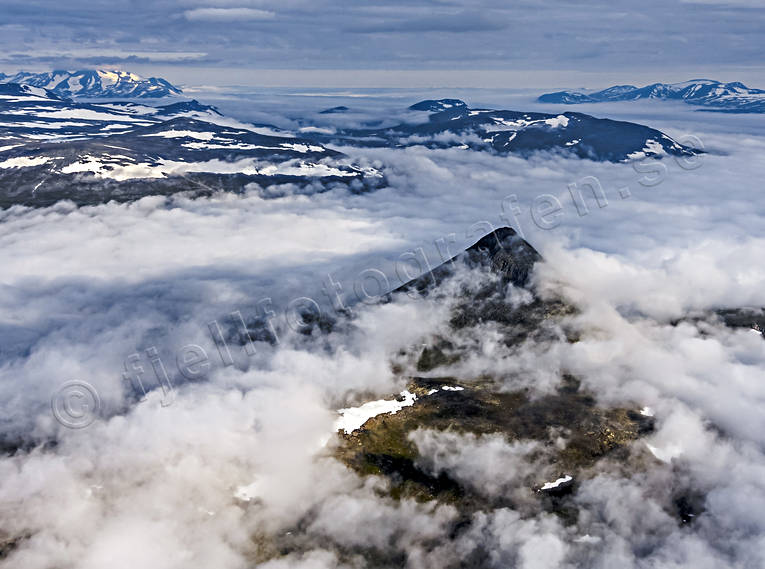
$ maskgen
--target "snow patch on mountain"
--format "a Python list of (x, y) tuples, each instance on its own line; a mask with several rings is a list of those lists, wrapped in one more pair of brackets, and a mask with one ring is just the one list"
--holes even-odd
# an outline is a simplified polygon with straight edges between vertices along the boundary
[(70, 98), (155, 98), (182, 95), (182, 90), (164, 79), (154, 77), (144, 78), (134, 73), (120, 70), (97, 69), (93, 70), (55, 70), (51, 72), (37, 73), (20, 72), (14, 75), (0, 78), (0, 82), (18, 84), (49, 91), (59, 96)]
[(540, 103), (575, 104), (638, 100), (642, 99), (673, 100), (682, 101), (689, 104), (708, 107), (712, 110), (718, 110), (730, 112), (765, 112), (765, 90), (750, 88), (739, 82), (724, 83), (708, 79), (696, 79), (688, 81), (670, 84), (657, 83), (641, 87), (626, 85), (615, 86), (595, 92), (565, 91), (544, 94), (538, 98)]
[[(161, 159), (154, 163), (144, 162), (126, 163), (117, 161), (100, 159), (92, 156), (87, 156), (82, 159), (65, 166), (60, 170), (62, 174), (91, 173), (98, 178), (107, 178), (122, 181), (137, 179), (162, 178), (168, 176), (181, 176), (192, 173), (233, 174), (241, 174), (251, 176), (288, 176), (321, 178), (328, 177), (355, 177), (358, 172), (341, 169), (328, 164), (309, 162), (294, 160), (278, 163), (267, 162), (252, 158), (230, 161), (218, 159), (196, 162), (189, 162)], [(25, 165), (32, 166), (48, 162), (49, 158), (29, 159)], [(5, 166), (0, 162), (0, 168)], [(32, 163), (39, 160), (43, 162)]]
[(16, 157), (0, 162), (0, 169), (21, 168), (39, 166), (49, 162), (51, 158), (45, 157)]
[(341, 409), (337, 412), (342, 416), (334, 423), (334, 430), (343, 430), (347, 435), (360, 428), (370, 419), (382, 414), (395, 414), (405, 407), (413, 405), (417, 399), (416, 395), (404, 389), (400, 395), (400, 399), (371, 401), (358, 407)]

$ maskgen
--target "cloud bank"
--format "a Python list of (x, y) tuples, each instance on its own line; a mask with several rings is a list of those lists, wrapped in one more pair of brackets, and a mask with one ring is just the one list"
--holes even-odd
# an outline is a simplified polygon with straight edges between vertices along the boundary
[[(256, 191), (236, 196), (223, 193), (197, 199), (148, 197), (137, 202), (77, 208), (66, 202), (44, 209), (11, 208), (0, 215), (0, 396), (4, 448), (17, 450), (0, 458), (0, 530), (16, 544), (0, 562), (0, 567), (213, 567), (516, 566), (531, 569), (562, 567), (753, 567), (763, 565), (763, 425), (765, 343), (759, 334), (725, 327), (708, 312), (721, 307), (765, 306), (765, 201), (757, 190), (765, 139), (755, 134), (742, 139), (727, 122), (708, 132), (701, 120), (692, 131), (711, 150), (698, 168), (686, 169), (671, 160), (642, 168), (546, 156), (525, 160), (454, 149), (343, 150), (358, 160), (378, 161), (391, 185), (361, 196), (340, 188), (312, 196), (292, 195), (266, 200)], [(657, 420), (656, 431), (635, 446), (651, 462), (642, 470), (606, 463), (576, 490), (577, 517), (569, 524), (535, 505), (528, 479), (554, 480), (558, 472), (539, 472), (533, 442), (420, 430), (413, 436), (428, 469), (447, 474), (492, 496), (512, 494), (520, 506), (481, 510), (464, 519), (453, 505), (390, 499), (383, 477), (359, 477), (327, 453), (337, 409), (398, 393), (413, 370), (406, 351), (448, 331), (449, 303), (403, 296), (388, 304), (367, 304), (354, 297), (356, 284), (376, 270), (395, 287), (399, 275), (461, 249), (490, 227), (510, 223), (546, 256), (534, 277), (541, 290), (563, 295), (580, 310), (564, 322), (581, 336), (574, 344), (555, 334), (507, 347), (486, 323), (454, 339), (471, 346), (471, 356), (447, 369), (454, 377), (467, 379), (488, 372), (536, 395), (554, 390), (561, 372), (574, 373), (602, 404), (650, 406)], [(64, 382), (77, 379), (94, 385), (102, 401), (100, 417), (86, 429), (66, 429), (51, 415), (50, 398)], [(271, 309), (279, 343), (230, 344), (232, 364), (225, 364), (208, 323), (226, 324), (235, 310), (249, 319)], [(329, 333), (306, 336), (290, 326), (288, 306), (297, 297), (311, 297), (329, 315), (341, 301), (354, 315)], [(190, 344), (203, 349), (211, 365), (197, 378), (182, 377), (177, 359)], [(137, 353), (147, 396), (122, 376)], [(154, 347), (175, 390), (170, 401), (156, 377)], [(689, 490), (701, 507), (688, 509), (675, 498)], [(596, 178), (608, 201), (600, 205), (590, 185)], [(540, 217), (540, 195), (557, 209)], [(678, 509), (697, 516), (692, 522), (678, 524)], [(581, 189), (585, 210), (568, 185)]]

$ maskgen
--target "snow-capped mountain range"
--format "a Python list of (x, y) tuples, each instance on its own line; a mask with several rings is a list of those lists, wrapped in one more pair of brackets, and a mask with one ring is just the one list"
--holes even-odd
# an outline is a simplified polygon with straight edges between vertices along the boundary
[(435, 148), (455, 147), (525, 156), (544, 151), (600, 161), (625, 161), (670, 155), (690, 155), (696, 152), (659, 131), (639, 124), (598, 118), (580, 113), (551, 114), (487, 109), (472, 109), (463, 101), (457, 99), (424, 100), (409, 107), (409, 112), (427, 113), (425, 122), (421, 119), (385, 127), (356, 128), (320, 129), (309, 127), (304, 135), (319, 142), (371, 147), (395, 147), (423, 145)]
[(0, 83), (12, 83), (32, 86), (46, 89), (59, 96), (67, 98), (83, 98), (100, 99), (119, 98), (123, 99), (156, 98), (181, 95), (182, 90), (163, 79), (152, 77), (146, 79), (128, 71), (97, 69), (99, 70), (79, 70), (75, 71), (55, 70), (51, 72), (37, 73), (20, 72), (11, 76), (0, 74)]
[(362, 165), (366, 158), (353, 159), (329, 147), (332, 143), (348, 147), (390, 147), (421, 146), (527, 156), (545, 151), (567, 156), (615, 162), (695, 154), (694, 150), (647, 126), (598, 118), (579, 113), (548, 114), (472, 108), (458, 99), (426, 100), (411, 106), (402, 116), (407, 120), (398, 124), (386, 115), (355, 128), (333, 128), (332, 121), (342, 121), (343, 111), (317, 115), (296, 132), (238, 121), (222, 115), (213, 107), (190, 101), (151, 105), (134, 101), (88, 101), (70, 99), (42, 86), (0, 82), (0, 208), (14, 205), (45, 206), (65, 198), (82, 205), (110, 200), (131, 200), (150, 195), (190, 192), (203, 195), (222, 190), (238, 192), (252, 187), (267, 197), (290, 192), (314, 193), (342, 186), (354, 192), (373, 190), (386, 182), (380, 170)]
[(130, 102), (110, 102), (96, 103), (74, 102), (41, 87), (9, 83), (0, 85), (0, 140), (10, 140), (14, 142), (51, 141), (59, 142), (86, 137), (109, 136), (170, 119), (182, 114), (186, 116), (212, 118), (221, 116), (213, 107), (200, 104), (196, 101), (184, 101), (157, 107)]
[(344, 155), (315, 142), (266, 125), (255, 125), (224, 117), (213, 107), (190, 101), (154, 107), (131, 102), (83, 103), (64, 99), (42, 88), (15, 84), (0, 85), (0, 208), (17, 204), (43, 207), (67, 198), (81, 204), (102, 202), (113, 199), (125, 201), (151, 195), (189, 191), (206, 194), (219, 190), (242, 191), (249, 183), (264, 188), (290, 183), (317, 192), (343, 183), (359, 191), (380, 184), (383, 177), (375, 170), (356, 166)]
[(566, 91), (544, 94), (538, 98), (539, 102), (548, 103), (576, 104), (621, 101), (630, 101), (644, 99), (679, 100), (689, 104), (707, 107), (711, 110), (758, 113), (765, 112), (765, 90), (750, 88), (739, 82), (722, 83), (718, 81), (705, 79), (698, 79), (679, 83), (669, 84), (657, 83), (641, 87), (630, 85), (619, 85), (595, 92)]

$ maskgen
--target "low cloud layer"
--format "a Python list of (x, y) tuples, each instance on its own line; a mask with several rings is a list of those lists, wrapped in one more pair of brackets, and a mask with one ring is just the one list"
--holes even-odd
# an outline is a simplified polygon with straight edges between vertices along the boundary
[[(690, 318), (720, 307), (765, 306), (765, 199), (758, 190), (765, 140), (754, 134), (742, 141), (726, 118), (707, 130), (703, 119), (688, 130), (713, 151), (691, 170), (670, 159), (637, 167), (545, 156), (525, 160), (456, 149), (344, 150), (357, 160), (379, 161), (391, 186), (360, 196), (339, 188), (322, 194), (263, 199), (257, 191), (195, 199), (149, 197), (131, 204), (6, 210), (0, 216), (0, 381), (3, 443), (23, 449), (0, 460), (0, 530), (19, 541), (0, 567), (213, 567), (362, 567), (374, 558), (410, 568), (473, 564), (494, 567), (753, 567), (763, 565), (763, 425), (765, 343), (760, 335)], [(402, 296), (390, 304), (367, 305), (357, 291), (365, 276), (383, 274), (392, 288), (414, 270), (464, 248), (492, 226), (513, 225), (547, 258), (534, 277), (540, 289), (564, 295), (580, 309), (566, 322), (582, 336), (577, 344), (551, 338), (506, 347), (485, 323), (456, 340), (471, 344), (474, 354), (447, 370), (465, 380), (489, 372), (507, 378), (509, 388), (549, 393), (561, 372), (574, 373), (602, 404), (649, 406), (655, 414), (658, 429), (635, 448), (654, 462), (645, 470), (626, 472), (618, 464), (606, 465), (576, 491), (579, 515), (571, 526), (534, 505), (479, 511), (464, 521), (454, 506), (385, 498), (385, 479), (357, 476), (324, 450), (339, 408), (398, 393), (406, 379), (392, 370), (391, 361), (407, 364), (401, 353), (447, 331), (448, 303)], [(413, 435), (428, 470), (443, 472), (490, 495), (513, 493), (521, 504), (532, 492), (527, 481), (554, 480), (559, 473), (538, 468), (535, 444), (422, 430)], [(70, 380), (88, 381), (101, 396), (100, 418), (84, 429), (66, 429), (51, 414), (50, 397)], [(231, 327), (233, 311), (248, 319), (272, 309), (279, 343), (255, 342), (253, 355), (232, 344), (230, 366), (211, 335), (210, 322)], [(290, 327), (288, 306), (299, 297), (310, 297), (329, 315), (342, 302), (355, 316), (330, 334), (307, 339)], [(680, 525), (672, 512), (676, 490), (698, 491), (704, 510), (692, 524)], [(201, 346), (211, 363), (203, 376), (191, 380), (180, 373), (179, 356), (188, 345)], [(163, 391), (150, 350), (155, 347), (174, 387), (171, 401)], [(137, 354), (148, 394), (143, 401), (129, 372), (130, 355)], [(597, 203), (592, 178), (601, 183), (608, 204)], [(299, 551), (280, 557), (278, 544), (288, 542)], [(582, 191), (585, 209), (568, 184)], [(689, 123), (668, 124), (680, 134)], [(540, 195), (554, 208), (540, 210)]]

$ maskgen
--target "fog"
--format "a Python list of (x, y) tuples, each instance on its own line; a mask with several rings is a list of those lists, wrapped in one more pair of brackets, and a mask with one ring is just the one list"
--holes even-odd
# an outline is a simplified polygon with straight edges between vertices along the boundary
[[(242, 195), (147, 197), (134, 203), (76, 207), (68, 202), (41, 209), (13, 208), (0, 213), (0, 400), (3, 441), (20, 449), (0, 459), (0, 530), (22, 539), (0, 567), (250, 568), (288, 531), (302, 551), (264, 561), (262, 567), (363, 567), (368, 560), (348, 552), (360, 547), (397, 554), (397, 564), (420, 568), (472, 563), (479, 549), (490, 553), (485, 565), (534, 569), (561, 567), (753, 567), (765, 565), (765, 417), (765, 343), (759, 334), (727, 328), (713, 319), (676, 321), (724, 307), (765, 306), (765, 198), (759, 187), (765, 173), (763, 136), (738, 134), (741, 117), (688, 112), (675, 122), (658, 110), (642, 122), (699, 138), (710, 152), (693, 163), (610, 164), (545, 155), (526, 160), (463, 150), (338, 148), (356, 160), (380, 165), (390, 186), (358, 195), (339, 188), (323, 193), (266, 199), (256, 187)], [(527, 506), (480, 511), (456, 537), (451, 530), (460, 513), (451, 505), (385, 498), (385, 479), (359, 476), (331, 456), (335, 409), (397, 394), (414, 370), (401, 353), (446, 332), (451, 302), (398, 295), (389, 303), (371, 302), (427, 266), (436, 266), (492, 228), (511, 224), (545, 257), (532, 278), (540, 291), (563, 296), (579, 309), (566, 320), (582, 340), (530, 340), (510, 348), (497, 342), (488, 323), (468, 330), (455, 340), (473, 346), (472, 354), (446, 371), (466, 380), (487, 372), (514, 378), (512, 387), (549, 393), (562, 371), (575, 374), (602, 404), (650, 406), (656, 414), (657, 430), (635, 446), (651, 445), (658, 460), (651, 468), (626, 473), (610, 465), (581, 485), (574, 498), (581, 514), (571, 527), (534, 505), (528, 480), (558, 474), (539, 470), (533, 442), (420, 430), (412, 436), (429, 470), (448, 474), (490, 496), (510, 493)], [(69, 380), (89, 382), (100, 397), (97, 418), (84, 428), (67, 428), (51, 413), (51, 397)], [(235, 311), (245, 319), (267, 318), (278, 341), (220, 345), (209, 324), (236, 328)], [(325, 315), (340, 319), (333, 332), (307, 337), (295, 330), (295, 299), (311, 298)], [(685, 527), (667, 513), (673, 488), (690, 487), (704, 496), (704, 513)], [(184, 375), (184, 346), (202, 349), (206, 362)], [(601, 184), (607, 203), (595, 199), (593, 179)], [(393, 371), (394, 360), (405, 366), (404, 374)]]

